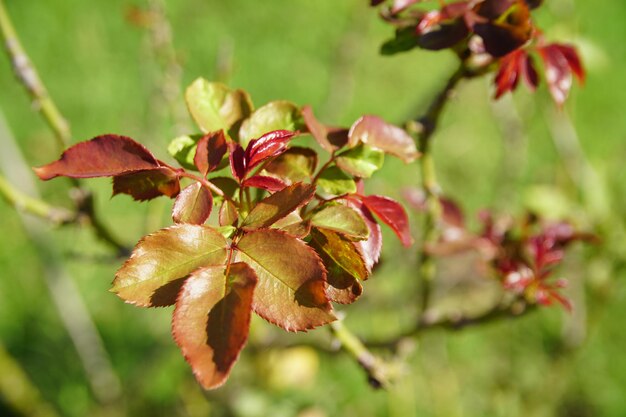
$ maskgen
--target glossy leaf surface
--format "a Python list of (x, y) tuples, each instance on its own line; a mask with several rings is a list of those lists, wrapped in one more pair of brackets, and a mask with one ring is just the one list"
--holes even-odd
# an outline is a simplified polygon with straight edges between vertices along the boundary
[(369, 238), (369, 229), (360, 214), (353, 209), (347, 206), (339, 204), (328, 205), (317, 212), (311, 218), (311, 225), (340, 233), (352, 240), (363, 240)]
[(367, 115), (362, 117), (353, 124), (350, 130), (349, 137), (349, 145), (353, 147), (360, 143), (366, 144), (402, 159), (406, 163), (414, 161), (419, 155), (412, 137), (402, 129), (386, 122), (382, 119), (376, 116)]
[(278, 156), (287, 149), (288, 142), (292, 139), (295, 134), (294, 132), (287, 130), (276, 130), (265, 134), (258, 138), (250, 141), (245, 152), (246, 170), (251, 170), (259, 164), (269, 158)]
[(170, 305), (174, 303), (177, 291), (182, 283), (181, 279), (200, 267), (223, 264), (226, 260), (227, 249), (227, 243), (224, 237), (214, 229), (206, 226), (186, 224), (179, 224), (158, 231), (143, 238), (134, 249), (132, 255), (118, 271), (111, 290), (128, 303), (146, 307), (155, 306)]
[(239, 131), (239, 137), (240, 143), (244, 148), (253, 139), (258, 138), (269, 132), (279, 130), (296, 131), (300, 130), (304, 126), (301, 114), (299, 108), (291, 102), (285, 101), (273, 101), (259, 108), (248, 118), (243, 122)]
[(263, 189), (271, 192), (275, 192), (284, 189), (287, 185), (281, 180), (273, 177), (261, 175), (256, 175), (249, 178), (244, 181), (243, 184), (246, 187), (253, 187)]
[(271, 226), (273, 223), (286, 216), (297, 208), (309, 202), (315, 193), (315, 186), (308, 184), (300, 183), (296, 183), (281, 190), (262, 200), (255, 206), (244, 220), (242, 226), (246, 229), (253, 229)]
[(349, 174), (362, 178), (369, 178), (375, 172), (381, 168), (384, 162), (384, 152), (364, 144), (360, 144), (355, 147), (339, 154), (336, 160), (337, 166)]
[(335, 320), (332, 309), (325, 292), (326, 284), (326, 272), (321, 261), (316, 252), (300, 240), (285, 233), (274, 229), (262, 229), (244, 235), (237, 244), (240, 260), (250, 265), (255, 271), (259, 279), (253, 302), (254, 311), (268, 321), (288, 331), (302, 331), (320, 326)]
[(174, 339), (181, 349), (185, 358), (191, 366), (197, 379), (205, 389), (217, 388), (225, 382), (246, 341), (248, 336), (254, 287), (257, 282), (256, 273), (245, 263), (236, 263), (231, 265), (227, 277), (223, 265), (204, 268), (195, 271), (186, 281), (177, 300), (172, 322), (172, 331)]
[(177, 197), (172, 210), (172, 219), (177, 223), (203, 224), (208, 219), (212, 209), (213, 199), (210, 191), (198, 182), (194, 182), (183, 190)]
[(290, 183), (309, 180), (313, 175), (317, 165), (317, 155), (315, 151), (309, 148), (295, 147), (291, 147), (264, 167), (266, 171)]
[(399, 238), (404, 246), (409, 247), (413, 242), (413, 240), (410, 233), (408, 217), (404, 209), (399, 203), (392, 199), (384, 196), (371, 195), (369, 196), (362, 197), (362, 201), (367, 208), (375, 214), (386, 224), (390, 227)]
[(137, 171), (115, 176), (113, 179), (113, 196), (120, 194), (127, 194), (133, 197), (134, 200), (141, 201), (149, 200), (164, 195), (171, 198), (176, 196), (180, 192), (180, 187), (178, 175), (168, 167), (159, 168)]
[(223, 131), (220, 131), (203, 136), (198, 142), (193, 162), (201, 174), (204, 175), (216, 169), (219, 165), (227, 151), (227, 143)]

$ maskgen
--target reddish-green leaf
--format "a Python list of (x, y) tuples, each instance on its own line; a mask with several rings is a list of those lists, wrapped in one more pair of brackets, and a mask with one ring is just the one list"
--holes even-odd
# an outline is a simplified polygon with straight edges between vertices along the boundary
[(208, 218), (211, 212), (213, 201), (211, 193), (207, 188), (203, 186), (198, 182), (194, 182), (183, 190), (177, 197), (172, 210), (172, 218), (177, 223), (203, 224)]
[(356, 184), (353, 178), (344, 172), (339, 168), (335, 166), (332, 166), (324, 170), (317, 178), (317, 185), (325, 192), (331, 195), (351, 194), (356, 192), (357, 190)]
[(364, 258), (367, 269), (371, 271), (373, 267), (379, 260), (382, 247), (382, 234), (380, 226), (373, 217), (370, 211), (359, 201), (349, 200), (348, 204), (356, 210), (360, 212), (362, 217), (369, 229), (369, 236), (367, 240), (356, 242), (354, 243), (359, 249)]
[(222, 226), (226, 226), (233, 225), (237, 221), (238, 217), (238, 212), (236, 207), (231, 200), (224, 200), (220, 209), (219, 214), (219, 224)]
[(255, 271), (259, 280), (254, 296), (253, 310), (263, 318), (288, 331), (302, 331), (323, 325), (335, 320), (332, 309), (325, 292), (326, 286), (326, 272), (320, 259), (316, 252), (300, 240), (285, 233), (274, 229), (262, 229), (244, 235), (237, 244), (240, 260), (250, 265)]
[(251, 140), (248, 145), (245, 152), (246, 168), (248, 172), (262, 162), (269, 158), (278, 156), (287, 149), (288, 142), (292, 139), (295, 134), (295, 132), (284, 130), (277, 130), (265, 134), (257, 139)]
[(34, 168), (35, 173), (43, 180), (48, 180), (58, 176), (63, 176), (75, 178), (83, 178), (113, 176), (135, 171), (158, 168), (161, 164), (156, 159), (144, 146), (128, 137), (115, 135), (103, 135), (85, 142), (79, 143), (67, 149), (61, 156), (59, 160), (38, 168)]
[(253, 187), (263, 189), (272, 192), (278, 191), (283, 189), (287, 186), (282, 180), (273, 177), (261, 175), (256, 175), (245, 180), (244, 179), (243, 186), (246, 187)]
[(214, 229), (206, 226), (186, 224), (179, 224), (158, 231), (143, 238), (137, 245), (128, 261), (118, 270), (111, 290), (128, 303), (146, 307), (155, 306), (170, 305), (174, 303), (177, 289), (182, 282), (178, 281), (178, 287), (173, 282), (183, 278), (200, 267), (223, 264), (226, 260), (227, 250), (228, 245), (224, 237)]
[(292, 103), (285, 101), (273, 101), (257, 109), (250, 117), (243, 121), (239, 131), (239, 142), (245, 147), (251, 140), (262, 136), (269, 132), (278, 130), (297, 131), (304, 127), (299, 108)]
[(327, 281), (330, 287), (326, 290), (328, 295), (332, 301), (344, 304), (352, 303), (362, 292), (362, 287), (358, 280), (366, 280), (369, 275), (369, 271), (366, 266), (364, 258), (354, 243), (339, 234), (329, 230), (318, 229), (314, 228), (312, 231), (312, 238), (311, 245), (321, 256), (328, 273)]
[(185, 358), (191, 366), (197, 379), (205, 389), (217, 388), (225, 382), (248, 337), (253, 293), (257, 278), (253, 270), (244, 263), (231, 264), (227, 277), (223, 265), (204, 268), (195, 271), (186, 281), (176, 302), (172, 323), (172, 333)]
[(404, 209), (399, 203), (392, 199), (384, 196), (371, 195), (361, 197), (362, 201), (367, 208), (374, 213), (386, 224), (390, 227), (399, 238), (404, 246), (410, 246), (413, 242), (410, 232), (408, 217)]
[(203, 176), (217, 168), (227, 151), (227, 145), (224, 133), (221, 129), (220, 131), (208, 134), (204, 136), (199, 140), (193, 162)]
[(247, 171), (246, 166), (245, 152), (241, 145), (231, 142), (230, 145), (230, 149), (229, 158), (231, 170), (233, 177), (240, 182), (244, 179)]
[(308, 130), (315, 139), (323, 149), (327, 151), (332, 153), (336, 148), (330, 142), (328, 139), (328, 131), (326, 127), (316, 119), (310, 106), (304, 106), (301, 111)]
[(363, 240), (369, 238), (369, 229), (362, 217), (358, 212), (351, 208), (344, 205), (336, 204), (332, 204), (324, 207), (315, 213), (311, 218), (311, 224), (317, 227), (326, 229), (341, 233), (352, 240)]
[(301, 239), (305, 237), (310, 233), (311, 227), (311, 223), (307, 220), (303, 220), (296, 210), (296, 211), (290, 213), (272, 225), (272, 227), (283, 231), (291, 235)]
[(295, 147), (291, 147), (281, 155), (277, 157), (264, 167), (266, 171), (281, 178), (289, 183), (302, 181), (311, 179), (317, 165), (317, 155), (315, 151), (309, 148)]
[(387, 153), (398, 157), (407, 163), (411, 162), (417, 158), (419, 154), (416, 148), (413, 138), (402, 129), (386, 122), (382, 119), (376, 116), (367, 115), (362, 117), (353, 124), (350, 130), (349, 137), (349, 146), (354, 147), (359, 143), (363, 143), (382, 150)]
[(262, 200), (255, 206), (244, 220), (242, 226), (247, 230), (259, 228), (268, 227), (280, 219), (284, 217), (299, 207), (309, 202), (315, 193), (315, 186), (310, 184), (296, 183), (281, 190)]
[(369, 178), (375, 172), (382, 167), (384, 160), (384, 152), (378, 149), (373, 148), (367, 145), (359, 144), (353, 148), (339, 154), (336, 159), (336, 165), (349, 174), (362, 178)]
[(167, 166), (159, 168), (137, 171), (115, 176), (113, 179), (113, 196), (120, 194), (127, 194), (132, 196), (134, 200), (142, 201), (149, 200), (164, 195), (171, 198), (176, 196), (180, 191), (180, 186), (178, 174)]

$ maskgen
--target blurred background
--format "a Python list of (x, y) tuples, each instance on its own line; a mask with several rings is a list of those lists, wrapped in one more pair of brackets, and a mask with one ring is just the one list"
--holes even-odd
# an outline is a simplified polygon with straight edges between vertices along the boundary
[[(0, 416), (288, 416), (311, 417), (338, 416), (626, 416), (625, 304), (626, 118), (622, 116), (626, 95), (626, 2), (551, 0), (535, 14), (548, 39), (573, 42), (581, 49), (588, 72), (586, 86), (575, 86), (563, 112), (555, 109), (544, 85), (533, 95), (523, 89), (494, 103), (491, 76), (463, 83), (448, 107), (434, 141), (434, 153), (442, 189), (464, 207), (471, 228), (481, 207), (519, 216), (528, 208), (551, 218), (566, 218), (601, 237), (600, 246), (574, 246), (557, 275), (570, 279), (568, 294), (576, 305), (572, 314), (557, 307), (543, 308), (515, 320), (503, 320), (458, 331), (432, 330), (400, 348), (395, 357), (386, 351), (376, 352), (393, 363), (395, 382), (386, 390), (372, 390), (357, 363), (333, 347), (327, 328), (300, 335), (288, 334), (254, 318), (250, 342), (224, 388), (203, 393), (170, 335), (171, 309), (141, 309), (126, 305), (107, 290), (122, 261), (86, 227), (52, 227), (31, 218), (22, 219), (10, 205), (0, 200)], [(398, 124), (421, 113), (455, 67), (451, 53), (416, 52), (381, 58), (377, 47), (392, 34), (364, 0), (264, 0), (261, 5), (245, 0), (110, 0), (103, 2), (72, 0), (34, 1), (6, 0), (6, 5), (23, 43), (51, 94), (71, 125), (74, 143), (105, 133), (126, 134), (147, 145), (160, 158), (168, 158), (165, 147), (176, 134), (195, 131), (185, 109), (180, 91), (198, 76), (248, 90), (257, 106), (276, 98), (311, 105), (322, 122), (349, 125), (362, 114), (372, 113)], [(68, 181), (36, 182), (26, 167), (44, 164), (60, 155), (55, 140), (15, 77), (5, 53), (0, 55), (0, 168), (22, 191), (39, 192), (50, 203), (71, 208)], [(357, 304), (340, 308), (353, 332), (369, 340), (383, 339), (409, 327), (417, 307), (415, 246), (406, 250), (387, 229), (381, 266), (366, 284), (364, 294)], [(117, 237), (131, 247), (143, 235), (168, 224), (171, 201), (162, 198), (138, 205), (125, 196), (110, 199), (110, 180), (88, 180), (95, 194), (96, 210)], [(475, 283), (470, 260), (442, 259), (440, 269), (438, 306), (459, 310), (484, 304), (494, 282)], [(402, 188), (416, 185), (419, 169), (388, 157), (384, 168), (367, 184), (368, 191), (402, 199)], [(413, 215), (415, 230), (419, 229), (419, 215)], [(321, 350), (307, 346), (314, 342), (326, 348)]]

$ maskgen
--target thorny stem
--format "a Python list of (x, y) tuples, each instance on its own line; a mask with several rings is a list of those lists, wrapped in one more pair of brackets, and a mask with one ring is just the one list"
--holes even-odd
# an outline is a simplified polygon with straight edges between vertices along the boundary
[[(60, 151), (66, 149), (71, 141), (71, 131), (68, 123), (59, 110), (40, 78), (37, 71), (23, 47), (8, 14), (3, 0), (0, 0), (0, 30), (7, 54), (11, 61), (17, 78), (24, 87), (29, 95), (34, 101), (35, 105), (54, 134)], [(99, 219), (94, 211), (93, 198), (92, 194), (83, 188), (79, 188), (79, 196), (77, 210), (88, 218), (97, 236), (116, 250), (122, 256), (129, 252), (128, 248), (117, 240)], [(79, 180), (71, 180), (74, 186), (79, 187)]]

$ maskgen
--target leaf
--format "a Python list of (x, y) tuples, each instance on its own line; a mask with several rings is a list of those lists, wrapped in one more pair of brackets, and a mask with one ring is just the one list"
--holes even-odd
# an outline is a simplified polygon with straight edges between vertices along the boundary
[(293, 103), (286, 101), (273, 101), (256, 110), (250, 117), (244, 120), (239, 131), (239, 142), (244, 148), (253, 139), (258, 138), (269, 132), (278, 130), (297, 131), (303, 128), (304, 124), (302, 118), (299, 108)]
[(316, 119), (310, 106), (304, 106), (301, 111), (303, 119), (305, 123), (308, 130), (321, 147), (328, 152), (331, 153), (336, 149), (331, 143), (328, 139), (328, 129), (321, 123)]
[(203, 132), (207, 133), (222, 130), (226, 132), (237, 122), (249, 116), (252, 112), (253, 106), (247, 93), (241, 90), (231, 90), (225, 85), (220, 83), (210, 82), (202, 78), (198, 78), (188, 87), (185, 93), (185, 99), (190, 113), (196, 123)]
[(296, 210), (290, 213), (286, 216), (274, 223), (272, 227), (283, 231), (291, 235), (301, 239), (309, 235), (311, 228), (311, 223), (307, 220), (303, 220)]
[(382, 151), (363, 144), (360, 144), (355, 147), (339, 154), (336, 160), (336, 165), (349, 174), (362, 178), (369, 178), (371, 175), (382, 167), (384, 160), (384, 152)]
[(248, 172), (262, 162), (269, 158), (278, 156), (287, 149), (288, 142), (292, 139), (295, 134), (294, 132), (286, 130), (276, 130), (265, 134), (257, 139), (251, 140), (248, 145), (245, 152), (246, 170)]
[(369, 234), (369, 229), (361, 215), (351, 208), (344, 205), (336, 204), (325, 206), (311, 217), (311, 225), (340, 233), (352, 240), (363, 240), (368, 238)]
[(320, 255), (327, 270), (327, 282), (331, 288), (327, 288), (327, 293), (332, 301), (344, 304), (349, 304), (356, 300), (362, 293), (362, 287), (358, 280), (362, 281), (367, 279), (369, 275), (369, 271), (366, 265), (363, 257), (354, 243), (339, 234), (329, 230), (318, 229), (314, 228), (312, 231), (312, 238), (311, 245)]
[(208, 219), (212, 209), (213, 201), (211, 193), (208, 189), (198, 182), (194, 183), (186, 187), (178, 196), (175, 201), (172, 211), (172, 219), (177, 223), (203, 224)]
[(253, 302), (253, 310), (266, 320), (288, 331), (302, 331), (320, 326), (335, 320), (331, 306), (325, 293), (326, 281), (326, 272), (318, 255), (303, 242), (296, 238), (274, 229), (261, 229), (244, 235), (237, 244), (240, 260), (250, 265), (255, 271), (259, 279)]
[(150, 169), (118, 175), (113, 178), (113, 196), (120, 194), (127, 194), (132, 196), (134, 200), (141, 201), (149, 200), (164, 195), (171, 198), (176, 196), (180, 191), (180, 187), (179, 178), (176, 172), (167, 167)]
[(264, 199), (257, 203), (244, 220), (242, 224), (243, 228), (248, 230), (271, 226), (275, 222), (284, 217), (297, 208), (308, 203), (315, 194), (315, 186), (310, 184), (296, 183), (281, 190)]
[(239, 188), (239, 184), (231, 178), (227, 177), (216, 177), (210, 179), (210, 182), (221, 190), (227, 197), (232, 198), (234, 197)]
[(282, 154), (277, 157), (264, 167), (266, 171), (290, 183), (302, 181), (311, 179), (315, 171), (317, 164), (317, 153), (312, 149), (300, 147), (291, 147)]
[(393, 125), (387, 123), (382, 119), (376, 116), (367, 115), (362, 117), (353, 124), (349, 133), (349, 146), (354, 147), (359, 143), (363, 143), (397, 157), (408, 163), (416, 159), (419, 155), (412, 137), (403, 130)]
[(171, 141), (167, 148), (168, 152), (183, 168), (196, 171), (198, 169), (194, 163), (194, 159), (197, 152), (197, 145), (199, 141), (203, 136), (201, 135), (183, 135), (178, 137), (177, 137)]
[(371, 272), (374, 266), (379, 260), (382, 247), (382, 234), (380, 226), (373, 217), (372, 213), (359, 201), (352, 200), (348, 200), (349, 205), (360, 212), (362, 217), (369, 229), (369, 239), (353, 243), (359, 248), (360, 252), (363, 256), (367, 269)]
[(334, 195), (338, 195), (354, 193), (356, 192), (356, 183), (352, 178), (337, 167), (333, 166), (323, 171), (318, 177), (317, 184), (320, 188), (329, 194)]
[(408, 217), (404, 209), (399, 203), (392, 199), (384, 196), (371, 195), (360, 197), (364, 205), (375, 214), (386, 224), (390, 227), (399, 238), (405, 247), (411, 246), (413, 242), (410, 232)]
[(256, 175), (249, 178), (244, 181), (243, 184), (244, 187), (253, 187), (262, 189), (273, 192), (281, 190), (285, 188), (286, 184), (281, 180), (273, 177), (260, 175)]
[(153, 155), (142, 145), (128, 137), (116, 135), (103, 135), (75, 145), (63, 152), (60, 159), (49, 164), (33, 169), (41, 180), (49, 180), (58, 176), (64, 176), (74, 178), (87, 178), (113, 176), (135, 171), (159, 168), (161, 165)]
[(169, 286), (159, 292), (165, 286), (185, 277), (198, 268), (210, 265), (222, 264), (226, 261), (227, 249), (228, 244), (223, 236), (212, 227), (187, 224), (178, 224), (158, 231), (145, 237), (136, 245), (131, 256), (122, 267), (118, 270), (111, 290), (124, 300), (129, 303), (144, 307), (170, 305), (174, 303), (176, 294), (169, 290)]
[(227, 145), (224, 132), (220, 130), (220, 131), (208, 134), (204, 136), (199, 140), (193, 162), (203, 176), (217, 168), (222, 160), (227, 151)]
[(380, 51), (381, 55), (391, 55), (411, 50), (419, 46), (419, 42), (420, 38), (417, 34), (413, 25), (409, 27), (397, 29), (394, 38), (387, 40), (381, 47)]
[(238, 212), (237, 208), (232, 201), (228, 200), (224, 200), (220, 208), (219, 215), (219, 224), (222, 226), (229, 226), (235, 224), (238, 218)]
[(231, 142), (229, 157), (231, 172), (234, 178), (241, 182), (244, 178), (246, 174), (246, 165), (245, 152), (241, 145)]
[(253, 270), (244, 263), (235, 263), (230, 266), (227, 277), (223, 265), (199, 269), (190, 276), (183, 286), (174, 311), (172, 323), (172, 333), (186, 360), (190, 364), (199, 383), (206, 389), (214, 389), (225, 383), (231, 370), (248, 338), (253, 293), (257, 282), (257, 277)]

